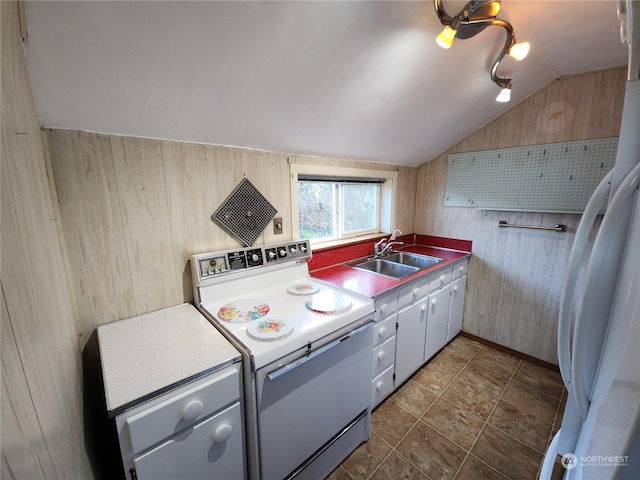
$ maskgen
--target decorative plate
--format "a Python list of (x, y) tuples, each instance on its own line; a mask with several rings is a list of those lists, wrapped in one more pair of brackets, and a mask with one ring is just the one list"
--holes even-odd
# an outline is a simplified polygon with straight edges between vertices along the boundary
[(297, 295), (310, 295), (319, 292), (320, 288), (317, 284), (309, 283), (310, 282), (300, 281), (302, 282), (297, 282), (289, 286), (287, 290), (290, 294)]
[(321, 292), (308, 299), (305, 303), (307, 308), (316, 313), (329, 314), (337, 313), (349, 310), (351, 308), (352, 304), (351, 300), (339, 293), (329, 292)]
[(280, 320), (271, 318), (266, 318), (249, 324), (247, 328), (247, 335), (251, 338), (255, 340), (268, 342), (269, 341), (278, 341), (290, 335), (294, 330), (294, 325), (286, 323)]
[(220, 320), (232, 323), (241, 323), (250, 322), (261, 318), (268, 314), (270, 308), (268, 304), (259, 300), (250, 299), (246, 300), (240, 300), (225, 305), (219, 309), (217, 316)]

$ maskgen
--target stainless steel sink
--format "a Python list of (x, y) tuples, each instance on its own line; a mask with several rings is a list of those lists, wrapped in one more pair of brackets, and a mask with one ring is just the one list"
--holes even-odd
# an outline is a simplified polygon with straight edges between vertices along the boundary
[(399, 263), (381, 259), (374, 259), (358, 263), (351, 264), (349, 265), (355, 268), (365, 270), (382, 275), (398, 279), (408, 276), (420, 270), (420, 268), (416, 266), (406, 265)]
[(421, 270), (428, 268), (443, 261), (443, 259), (419, 254), (404, 252), (398, 252), (384, 257), (384, 260), (410, 266), (416, 267)]

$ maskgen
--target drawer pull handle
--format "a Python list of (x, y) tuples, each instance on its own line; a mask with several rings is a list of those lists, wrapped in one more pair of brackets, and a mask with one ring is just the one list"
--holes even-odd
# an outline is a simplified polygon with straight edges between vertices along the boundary
[(388, 330), (384, 327), (381, 327), (379, 331), (379, 337), (382, 338), (386, 335), (387, 331)]
[(434, 306), (435, 307), (437, 303), (437, 299), (433, 299), (431, 303), (433, 307)]
[(227, 441), (231, 435), (233, 430), (231, 425), (226, 424), (220, 426), (216, 428), (212, 436), (212, 443), (223, 443)]
[(186, 421), (190, 421), (194, 420), (202, 413), (204, 405), (201, 401), (197, 400), (193, 400), (186, 404), (182, 411), (182, 419)]
[(387, 304), (383, 304), (382, 306), (381, 304), (380, 310), (382, 314), (384, 314), (386, 313), (388, 309), (388, 305)]
[(456, 292), (458, 291), (458, 287), (457, 285), (453, 287), (453, 291)]
[(422, 305), (421, 308), (421, 312), (423, 312), (423, 313), (427, 311), (427, 305)]
[(386, 355), (384, 351), (380, 351), (377, 356), (379, 362), (383, 361)]
[(415, 288), (412, 293), (414, 298), (418, 297), (420, 293), (420, 292), (419, 288)]
[(379, 381), (376, 386), (376, 390), (379, 392), (382, 392), (385, 386), (383, 381)]

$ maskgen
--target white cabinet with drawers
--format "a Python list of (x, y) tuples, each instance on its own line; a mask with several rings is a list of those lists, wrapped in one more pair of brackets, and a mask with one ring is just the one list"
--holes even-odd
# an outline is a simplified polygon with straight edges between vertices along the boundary
[(467, 274), (468, 260), (466, 259), (454, 265), (453, 270), (453, 280), (451, 286), (451, 294), (448, 331), (447, 338), (449, 342), (462, 330), (464, 304), (467, 282)]
[(194, 478), (245, 478), (243, 447), (243, 426), (240, 399), (240, 364), (235, 364), (182, 388), (160, 396), (119, 414), (115, 419), (124, 469), (131, 477), (140, 480)]
[(375, 301), (375, 310), (374, 319), (376, 323), (374, 330), (373, 365), (372, 396), (372, 408), (376, 406), (393, 391), (394, 385), (394, 366), (396, 339), (397, 297), (397, 292), (394, 292), (384, 296)]

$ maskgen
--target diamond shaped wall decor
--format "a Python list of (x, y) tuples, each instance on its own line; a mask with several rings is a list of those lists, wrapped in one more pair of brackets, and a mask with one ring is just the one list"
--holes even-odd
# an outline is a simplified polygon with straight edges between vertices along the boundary
[(211, 216), (211, 220), (223, 227), (229, 233), (247, 246), (251, 246), (270, 222), (277, 211), (255, 187), (250, 181), (244, 178), (227, 198)]

